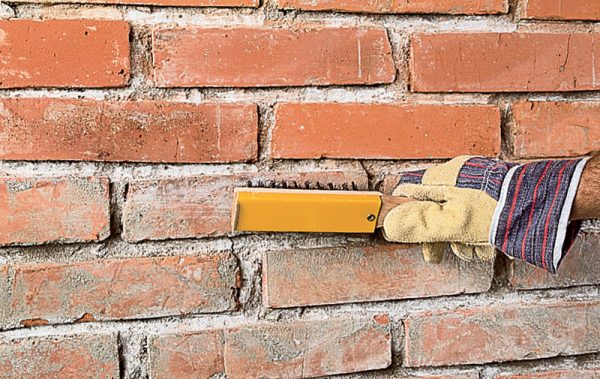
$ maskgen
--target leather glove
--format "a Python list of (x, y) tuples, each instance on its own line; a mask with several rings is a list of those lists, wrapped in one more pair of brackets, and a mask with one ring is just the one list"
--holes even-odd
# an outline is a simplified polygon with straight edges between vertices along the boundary
[[(408, 173), (401, 177), (401, 183), (394, 192), (393, 196), (402, 196), (419, 200), (393, 209), (384, 220), (384, 236), (391, 241), (409, 243), (423, 243), (423, 256), (426, 261), (432, 263), (441, 263), (449, 241), (452, 252), (463, 260), (472, 260), (475, 255), (486, 261), (494, 258), (495, 248), (488, 243), (492, 217), (498, 201), (486, 192), (479, 189), (457, 187), (458, 179), (461, 172), (468, 177), (478, 175), (487, 175), (491, 184), (500, 183), (510, 168), (505, 162), (482, 161), (466, 156), (461, 156), (441, 165), (435, 166), (427, 170)], [(467, 173), (469, 168), (473, 168), (476, 172)]]
[(394, 195), (409, 197), (419, 201), (403, 204), (390, 211), (384, 221), (384, 237), (391, 241), (405, 243), (423, 243), (424, 258), (430, 262), (440, 262), (443, 258), (446, 242), (450, 243), (452, 251), (461, 259), (470, 260), (476, 255), (483, 259), (493, 259), (495, 247), (512, 257), (523, 259), (551, 272), (555, 272), (576, 236), (580, 224), (568, 222), (571, 208), (583, 169), (588, 159), (542, 161), (524, 164), (517, 164), (477, 157), (460, 156), (442, 165), (435, 166), (427, 170), (407, 173), (402, 176)]

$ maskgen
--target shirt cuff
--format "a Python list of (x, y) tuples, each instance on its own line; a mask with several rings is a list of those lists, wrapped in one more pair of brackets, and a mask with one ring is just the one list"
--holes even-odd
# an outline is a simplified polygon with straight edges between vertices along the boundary
[(511, 168), (504, 179), (498, 204), (495, 210), (490, 231), (490, 243), (508, 255), (526, 261), (555, 274), (577, 235), (580, 223), (569, 223), (569, 218), (584, 167), (589, 158), (571, 160), (548, 160), (519, 165)]

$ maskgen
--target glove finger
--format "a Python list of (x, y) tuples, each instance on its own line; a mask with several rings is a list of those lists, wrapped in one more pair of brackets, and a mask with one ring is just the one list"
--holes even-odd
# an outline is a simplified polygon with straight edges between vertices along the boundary
[(493, 259), (495, 255), (495, 247), (490, 245), (488, 246), (478, 246), (474, 247), (476, 255), (481, 259), (485, 261), (488, 261)]
[(427, 243), (422, 245), (422, 252), (424, 259), (427, 263), (436, 264), (440, 264), (442, 261), (445, 253), (446, 247), (446, 243)]
[(412, 184), (404, 184), (397, 187), (393, 193), (393, 196), (398, 196), (407, 197), (418, 200), (426, 201), (443, 202), (448, 200), (449, 188), (441, 186), (428, 186)]
[(474, 257), (475, 252), (475, 248), (471, 246), (459, 243), (453, 242), (450, 245), (451, 249), (456, 256), (462, 260), (468, 261), (472, 261)]

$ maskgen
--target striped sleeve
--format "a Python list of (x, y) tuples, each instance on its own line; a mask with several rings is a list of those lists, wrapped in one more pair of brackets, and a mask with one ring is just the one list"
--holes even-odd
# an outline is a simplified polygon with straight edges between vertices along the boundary
[(503, 181), (499, 199), (492, 222), (490, 237), (491, 244), (510, 256), (524, 260), (555, 274), (562, 260), (571, 247), (579, 228), (579, 223), (570, 223), (569, 218), (583, 169), (588, 158), (573, 160), (553, 160), (536, 162), (515, 166), (510, 169)]

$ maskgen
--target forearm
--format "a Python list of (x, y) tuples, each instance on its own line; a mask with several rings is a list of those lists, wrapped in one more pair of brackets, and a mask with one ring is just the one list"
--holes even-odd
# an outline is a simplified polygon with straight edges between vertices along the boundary
[(588, 162), (583, 172), (581, 180), (573, 206), (571, 214), (571, 220), (587, 219), (596, 218), (600, 218), (600, 155), (597, 151), (594, 157)]

